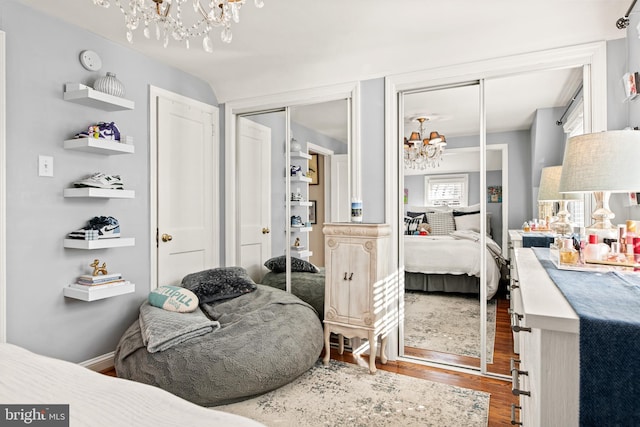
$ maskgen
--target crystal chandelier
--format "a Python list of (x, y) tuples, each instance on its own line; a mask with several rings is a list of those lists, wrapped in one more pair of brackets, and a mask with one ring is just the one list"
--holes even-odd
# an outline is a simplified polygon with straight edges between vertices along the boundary
[(419, 132), (412, 132), (409, 139), (404, 138), (404, 160), (405, 168), (418, 169), (425, 169), (428, 167), (434, 167), (439, 166), (439, 163), (442, 158), (446, 142), (445, 136), (435, 131), (431, 132), (428, 138), (423, 138), (422, 135), (426, 135), (424, 129), (424, 122), (429, 120), (427, 117), (419, 117), (416, 119), (419, 123)]
[[(213, 52), (213, 44), (210, 36), (213, 27), (222, 27), (221, 38), (223, 42), (230, 43), (232, 39), (231, 26), (232, 22), (238, 23), (240, 9), (246, 0), (106, 0), (93, 0), (94, 4), (108, 8), (111, 1), (118, 7), (124, 15), (127, 32), (126, 37), (129, 43), (133, 43), (133, 32), (142, 25), (144, 37), (150, 39), (153, 32), (157, 40), (162, 40), (165, 48), (169, 45), (169, 38), (185, 43), (186, 48), (189, 48), (190, 40), (202, 37), (203, 49), (209, 53)], [(190, 21), (183, 21), (183, 12), (182, 8), (184, 3), (192, 3), (194, 15)], [(254, 0), (256, 7), (261, 8), (263, 4), (262, 0)]]

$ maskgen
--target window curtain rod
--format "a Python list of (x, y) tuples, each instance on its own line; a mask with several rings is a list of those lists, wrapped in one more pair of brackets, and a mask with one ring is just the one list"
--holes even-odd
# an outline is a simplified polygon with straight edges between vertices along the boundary
[(629, 17), (635, 5), (637, 0), (633, 0), (629, 8), (624, 16), (616, 21), (616, 27), (619, 29), (624, 29), (628, 27), (629, 23)]
[(578, 97), (583, 88), (583, 84), (580, 84), (580, 85), (578, 89), (572, 98), (564, 112), (561, 117), (557, 122), (556, 120), (556, 125), (561, 126), (563, 125), (564, 121), (565, 118), (571, 107)]

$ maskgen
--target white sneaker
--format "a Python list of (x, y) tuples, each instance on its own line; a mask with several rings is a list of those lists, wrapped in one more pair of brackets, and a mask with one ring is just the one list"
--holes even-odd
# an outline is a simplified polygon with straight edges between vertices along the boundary
[(107, 189), (123, 189), (123, 184), (121, 179), (119, 175), (107, 175), (99, 172), (90, 176), (78, 181), (77, 181), (72, 184), (76, 187), (87, 187)]

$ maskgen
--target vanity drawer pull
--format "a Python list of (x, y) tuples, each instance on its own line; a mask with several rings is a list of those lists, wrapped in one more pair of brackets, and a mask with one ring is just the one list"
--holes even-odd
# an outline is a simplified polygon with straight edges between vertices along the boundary
[(511, 329), (515, 332), (531, 332), (531, 328), (529, 327), (520, 327), (519, 322), (523, 317), (524, 316), (520, 314), (510, 309), (509, 308), (509, 313), (511, 316)]
[[(520, 390), (519, 381), (519, 375), (528, 375), (528, 371), (521, 371), (515, 367), (515, 363), (520, 363), (520, 361), (512, 358), (510, 360), (510, 368), (512, 376), (512, 394), (517, 396), (522, 395), (530, 396), (532, 394), (528, 391)], [(513, 421), (513, 416), (512, 419)]]
[(517, 279), (513, 279), (513, 283), (509, 286), (509, 288), (511, 291), (520, 287), (519, 284), (519, 280)]
[(516, 421), (516, 418), (515, 413), (516, 409), (520, 410), (522, 409), (521, 407), (516, 405), (517, 404), (511, 404), (511, 425), (523, 425), (523, 423), (519, 421)]
[(513, 332), (517, 332), (516, 333), (523, 331), (521, 332), (531, 332), (531, 328), (527, 327), (522, 327), (518, 325), (513, 325), (512, 328)]

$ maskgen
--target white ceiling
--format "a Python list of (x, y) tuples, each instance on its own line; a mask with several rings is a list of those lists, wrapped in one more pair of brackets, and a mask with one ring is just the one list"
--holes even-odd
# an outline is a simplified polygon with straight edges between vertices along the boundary
[[(264, 0), (265, 6), (259, 10), (248, 0), (241, 12), (241, 22), (233, 26), (233, 41), (227, 45), (214, 36), (214, 52), (208, 55), (195, 41), (189, 50), (172, 40), (166, 49), (158, 41), (145, 39), (140, 28), (135, 34), (132, 46), (126, 40), (122, 13), (113, 3), (108, 10), (95, 6), (92, 0), (19, 0), (31, 7), (81, 27), (197, 76), (211, 84), (219, 102), (380, 77), (401, 73), (576, 44), (624, 37), (627, 33), (616, 28), (615, 21), (626, 13), (631, 0), (482, 0), (400, 0), (392, 2), (365, 0)], [(533, 81), (509, 82), (517, 85), (518, 100), (536, 97), (536, 106), (551, 106), (567, 100), (567, 91), (560, 97), (557, 86), (571, 78), (566, 75), (542, 78), (543, 86), (536, 86)], [(496, 104), (511, 105), (509, 112), (514, 113), (513, 102), (500, 102), (498, 95), (502, 89), (495, 88)], [(523, 107), (525, 114), (513, 119), (519, 123), (532, 113), (529, 107)], [(504, 89), (512, 99), (515, 91)], [(183, 14), (191, 13), (191, 7), (185, 7)], [(552, 98), (543, 98), (543, 88)], [(420, 111), (432, 106), (420, 104)], [(438, 112), (446, 112), (443, 105)]]

